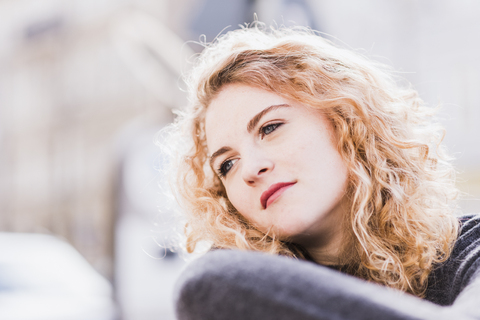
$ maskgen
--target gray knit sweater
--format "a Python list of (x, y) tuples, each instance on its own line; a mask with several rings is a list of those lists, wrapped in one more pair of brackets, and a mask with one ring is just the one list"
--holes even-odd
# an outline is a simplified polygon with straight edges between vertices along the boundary
[(355, 278), (326, 267), (309, 262), (252, 252), (221, 250), (208, 253), (188, 266), (177, 285), (176, 296), (177, 316), (179, 320), (187, 320), (246, 319), (250, 320), (323, 319), (335, 320), (386, 319), (480, 319), (480, 214), (461, 217), (462, 229), (451, 256), (448, 261), (436, 267), (430, 277), (425, 300)]

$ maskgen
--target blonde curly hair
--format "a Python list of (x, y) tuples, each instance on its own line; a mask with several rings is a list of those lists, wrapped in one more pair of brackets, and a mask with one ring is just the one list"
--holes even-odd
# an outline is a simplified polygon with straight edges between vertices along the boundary
[(255, 250), (305, 259), (309, 254), (299, 246), (260, 232), (236, 211), (229, 201), (222, 183), (209, 165), (205, 132), (205, 113), (210, 103), (226, 84), (237, 83), (254, 86), (323, 110), (332, 123), (338, 139), (337, 147), (349, 170), (351, 209), (345, 220), (348, 232), (341, 253), (342, 270), (363, 279), (395, 288), (422, 297), (426, 288), (428, 276), (434, 265), (447, 259), (457, 237), (458, 221), (453, 212), (457, 191), (454, 184), (454, 171), (440, 143), (443, 137), (443, 129), (431, 121), (432, 112), (411, 88), (402, 88), (395, 80), (388, 68), (352, 51), (340, 48), (308, 29), (302, 28), (267, 29), (259, 23), (250, 27), (231, 31), (205, 46), (187, 80), (190, 96), (190, 106), (181, 112), (170, 130), (177, 150), (174, 163), (176, 196), (186, 217), (186, 250), (192, 253), (199, 242), (208, 241), (213, 247)]

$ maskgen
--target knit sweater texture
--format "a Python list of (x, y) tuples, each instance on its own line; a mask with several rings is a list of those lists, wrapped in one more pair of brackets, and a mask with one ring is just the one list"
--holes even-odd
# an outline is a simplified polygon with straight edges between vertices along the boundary
[(188, 265), (177, 284), (176, 295), (176, 311), (179, 320), (218, 320), (222, 319), (237, 320), (243, 319), (256, 320), (319, 319), (340, 320), (394, 319), (448, 319), (461, 320), (480, 319), (480, 215), (461, 216), (461, 230), (451, 255), (447, 261), (435, 267), (429, 278), (425, 300), (388, 288), (361, 280), (315, 263), (255, 252), (232, 250), (216, 250), (207, 254)]

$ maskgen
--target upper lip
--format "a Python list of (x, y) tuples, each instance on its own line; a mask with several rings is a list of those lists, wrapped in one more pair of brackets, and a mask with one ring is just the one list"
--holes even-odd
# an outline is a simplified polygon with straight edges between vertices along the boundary
[(295, 184), (297, 182), (279, 182), (281, 183), (276, 183), (271, 185), (267, 190), (262, 193), (260, 200), (262, 206), (265, 210), (267, 202), (270, 196), (272, 196), (275, 192), (284, 187), (287, 186)]

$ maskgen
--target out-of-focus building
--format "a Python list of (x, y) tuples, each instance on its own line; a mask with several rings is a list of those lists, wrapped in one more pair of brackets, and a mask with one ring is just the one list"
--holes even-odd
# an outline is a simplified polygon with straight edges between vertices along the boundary
[[(182, 19), (175, 19), (184, 9), (179, 1), (119, 1), (3, 0), (0, 4), (0, 231), (52, 234), (67, 240), (106, 278), (115, 281), (116, 295), (125, 319), (172, 318), (171, 288), (181, 265), (179, 257), (162, 259), (160, 246), (155, 247), (165, 236), (158, 233), (166, 228), (154, 227), (154, 221), (161, 221), (161, 195), (157, 185), (158, 171), (154, 171), (159, 151), (154, 146), (155, 132), (174, 118), (170, 109), (180, 107), (187, 102), (182, 92), (180, 75), (190, 51), (172, 30)], [(136, 153), (148, 155), (139, 161)], [(152, 272), (144, 272), (146, 265)], [(147, 287), (148, 293), (139, 292)], [(154, 302), (144, 301), (146, 296)]]
[[(21, 1), (0, 1), (0, 85), (0, 229), (6, 231), (39, 232), (53, 233), (69, 240), (103, 275), (112, 276), (114, 197), (119, 159), (115, 158), (115, 143), (122, 128), (135, 119), (147, 126), (164, 124), (171, 120), (170, 108), (178, 106), (180, 92), (178, 88), (180, 75), (171, 64), (181, 65), (181, 54), (176, 51), (172, 52), (179, 61), (152, 63), (154, 59), (163, 59), (156, 51), (140, 50), (142, 26), (135, 15), (149, 10), (147, 18), (165, 21), (169, 1), (144, 2), (150, 6), (135, 6), (126, 1)], [(172, 45), (157, 29), (157, 45), (177, 50), (182, 48)]]

